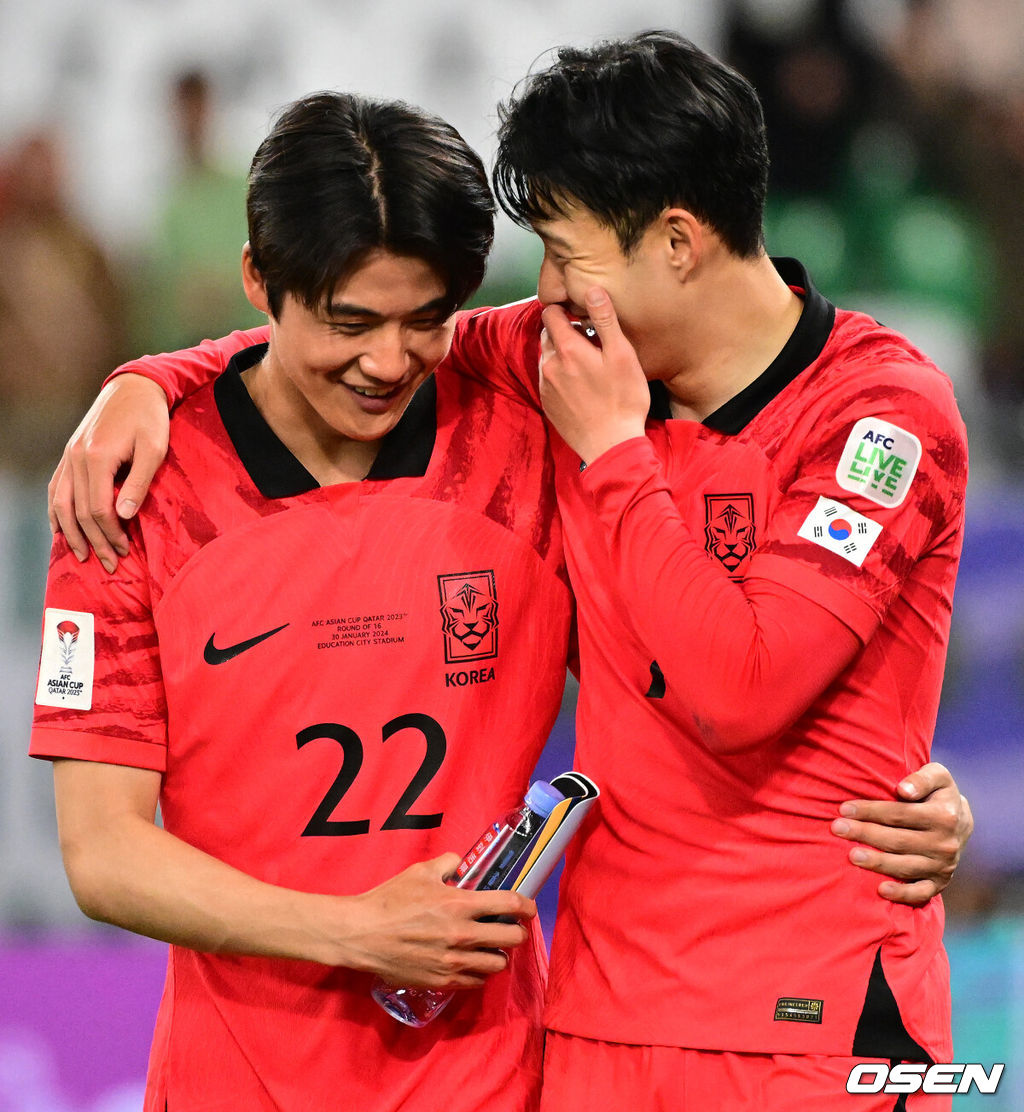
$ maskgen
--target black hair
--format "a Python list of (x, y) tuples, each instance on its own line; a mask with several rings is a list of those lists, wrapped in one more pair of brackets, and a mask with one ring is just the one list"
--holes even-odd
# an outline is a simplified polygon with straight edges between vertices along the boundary
[(308, 308), (315, 308), (377, 248), (421, 259), (434, 269), (445, 284), (449, 311), (453, 311), (481, 285), (493, 237), (494, 203), (482, 161), (449, 123), (408, 104), (325, 91), (306, 96), (285, 107), (255, 154), (249, 171), (247, 203), (248, 233), (253, 262), (265, 282), (271, 313), (278, 317), (284, 295), (289, 292)]
[(580, 203), (614, 232), (626, 254), (665, 207), (682, 206), (714, 229), (733, 253), (750, 258), (763, 250), (762, 223), (769, 162), (762, 107), (754, 89), (741, 75), (672, 31), (648, 31), (624, 40), (602, 42), (589, 49), (561, 48), (550, 67), (527, 76), (499, 109), (498, 149), (493, 176), (495, 192), (504, 211), (522, 227), (565, 213), (573, 203)]

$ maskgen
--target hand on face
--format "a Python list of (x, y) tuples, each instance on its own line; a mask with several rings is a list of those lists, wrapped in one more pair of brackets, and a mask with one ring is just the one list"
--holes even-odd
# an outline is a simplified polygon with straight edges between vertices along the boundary
[(650, 401), (647, 381), (633, 347), (622, 332), (610, 297), (597, 285), (586, 292), (586, 307), (601, 346), (596, 346), (575, 328), (562, 307), (550, 304), (542, 313), (544, 328), (541, 334), (540, 395), (543, 411), (567, 444), (588, 464), (614, 445), (643, 435)]

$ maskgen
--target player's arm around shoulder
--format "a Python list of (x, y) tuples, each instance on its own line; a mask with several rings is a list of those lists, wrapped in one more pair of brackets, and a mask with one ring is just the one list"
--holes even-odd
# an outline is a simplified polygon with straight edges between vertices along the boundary
[[(121, 366), (110, 375), (65, 448), (48, 486), (48, 515), (52, 533), (64, 533), (78, 560), (85, 561), (92, 548), (108, 573), (128, 551), (129, 539), (123, 523), (137, 513), (145, 498), (151, 482), (168, 449), (168, 409), (222, 372), (233, 353), (267, 338), (266, 328), (232, 333), (220, 340), (207, 340), (194, 349), (142, 357)], [(116, 492), (115, 480), (125, 465), (130, 469)]]
[(523, 403), (528, 407), (539, 411), (538, 370), (540, 349), (541, 307), (535, 297), (503, 306), (464, 311), (459, 314), (451, 350), (442, 367), (446, 370), (479, 383), (484, 387)]

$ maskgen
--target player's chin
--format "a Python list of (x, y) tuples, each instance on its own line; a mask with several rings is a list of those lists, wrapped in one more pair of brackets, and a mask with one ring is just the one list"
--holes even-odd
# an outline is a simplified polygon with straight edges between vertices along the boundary
[(336, 430), (349, 439), (366, 442), (383, 439), (393, 431), (402, 419), (412, 399), (412, 393), (399, 399), (392, 405), (378, 412), (367, 412), (361, 409), (350, 410), (335, 425)]
[(335, 430), (347, 439), (362, 442), (371, 442), (380, 440), (387, 436), (396, 427), (404, 412), (405, 406), (397, 411), (371, 417), (360, 415), (335, 423)]

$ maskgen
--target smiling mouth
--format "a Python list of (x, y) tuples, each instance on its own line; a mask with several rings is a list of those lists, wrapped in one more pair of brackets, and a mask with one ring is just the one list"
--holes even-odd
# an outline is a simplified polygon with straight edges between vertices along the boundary
[(360, 396), (373, 399), (385, 399), (397, 395), (400, 391), (402, 387), (376, 388), (356, 386), (349, 386), (351, 390)]

